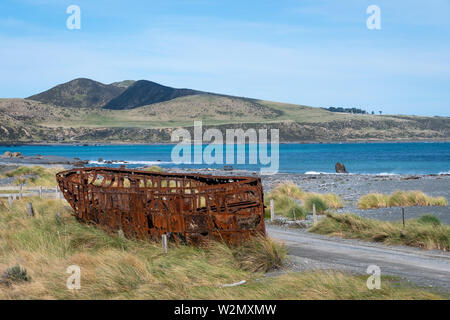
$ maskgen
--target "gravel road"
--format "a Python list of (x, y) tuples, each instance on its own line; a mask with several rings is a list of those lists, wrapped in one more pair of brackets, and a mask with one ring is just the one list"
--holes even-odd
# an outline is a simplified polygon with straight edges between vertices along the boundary
[(400, 246), (388, 246), (367, 242), (316, 235), (300, 229), (289, 229), (267, 225), (268, 234), (273, 238), (284, 242), (288, 249), (294, 271), (301, 271), (317, 269), (331, 269), (366, 274), (368, 265), (377, 265), (381, 270), (381, 275), (393, 275), (421, 286), (435, 287), (450, 293), (450, 253), (436, 250), (430, 251), (415, 248)]

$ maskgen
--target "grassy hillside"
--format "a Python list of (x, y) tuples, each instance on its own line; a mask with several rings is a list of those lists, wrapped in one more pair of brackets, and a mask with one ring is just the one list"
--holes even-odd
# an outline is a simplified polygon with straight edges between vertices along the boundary
[(101, 108), (112, 99), (118, 96), (127, 89), (130, 84), (125, 81), (106, 85), (102, 83), (88, 79), (80, 78), (68, 82), (54, 87), (44, 92), (32, 96), (27, 99), (48, 103), (60, 106), (77, 108), (81, 107), (88, 108)]
[(450, 118), (442, 117), (387, 116), (335, 113), (319, 108), (235, 97), (207, 94), (199, 94), (181, 97), (171, 100), (128, 110), (110, 110), (98, 108), (66, 108), (25, 99), (0, 99), (0, 141), (5, 142), (138, 142), (146, 143), (153, 142), (169, 142), (172, 128), (181, 127), (192, 127), (194, 120), (202, 120), (204, 126), (213, 126), (223, 130), (230, 128), (255, 128), (280, 129), (280, 141), (347, 141), (364, 140), (369, 141), (392, 140), (411, 140), (450, 139)]
[(157, 83), (145, 80), (139, 80), (134, 83), (121, 94), (113, 98), (103, 106), (106, 109), (120, 110), (127, 109), (131, 109), (142, 106), (162, 102), (171, 100), (179, 97), (197, 94), (201, 92), (189, 89), (177, 89), (161, 85)]

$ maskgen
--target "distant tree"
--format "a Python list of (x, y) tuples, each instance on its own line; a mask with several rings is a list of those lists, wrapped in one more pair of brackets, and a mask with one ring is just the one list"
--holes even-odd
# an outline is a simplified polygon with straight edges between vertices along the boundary
[(379, 111), (380, 116), (382, 113), (382, 111)]
[(334, 107), (325, 108), (325, 110), (332, 112), (348, 113), (357, 114), (367, 114), (367, 111), (359, 108), (352, 108)]
[(373, 115), (376, 113), (373, 111), (370, 113)]

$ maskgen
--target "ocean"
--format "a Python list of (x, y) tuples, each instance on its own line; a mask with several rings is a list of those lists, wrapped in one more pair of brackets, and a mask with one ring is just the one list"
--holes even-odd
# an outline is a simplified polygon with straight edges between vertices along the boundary
[[(304, 174), (325, 173), (334, 173), (335, 162), (344, 163), (349, 173), (374, 174), (437, 174), (450, 173), (450, 142), (425, 142), (423, 143), (365, 143), (283, 144), (279, 144), (279, 172)], [(174, 164), (171, 155), (174, 145), (44, 145), (25, 145), (21, 146), (0, 146), (1, 155), (6, 151), (17, 151), (25, 155), (55, 155), (90, 160), (90, 165), (94, 166), (103, 165), (97, 161), (100, 157), (104, 160), (116, 160), (125, 161), (127, 167), (133, 168), (145, 165), (158, 165), (162, 167), (205, 168), (222, 168), (225, 164)], [(261, 168), (261, 164), (249, 164), (249, 146), (246, 144), (246, 164), (233, 164), (233, 168), (246, 170), (257, 171)], [(115, 164), (107, 166), (118, 166), (121, 164)]]

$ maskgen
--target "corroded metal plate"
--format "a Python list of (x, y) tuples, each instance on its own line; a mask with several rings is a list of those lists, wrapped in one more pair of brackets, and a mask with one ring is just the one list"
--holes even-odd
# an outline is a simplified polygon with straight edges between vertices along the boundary
[(206, 239), (214, 239), (236, 244), (257, 234), (265, 235), (263, 195), (261, 180), (254, 177), (220, 176), (174, 173), (162, 173), (101, 167), (93, 168), (74, 169), (58, 173), (56, 177), (61, 191), (74, 210), (78, 221), (95, 224), (110, 231), (122, 230), (125, 236), (133, 238), (159, 240), (164, 233), (176, 242), (199, 243)]

